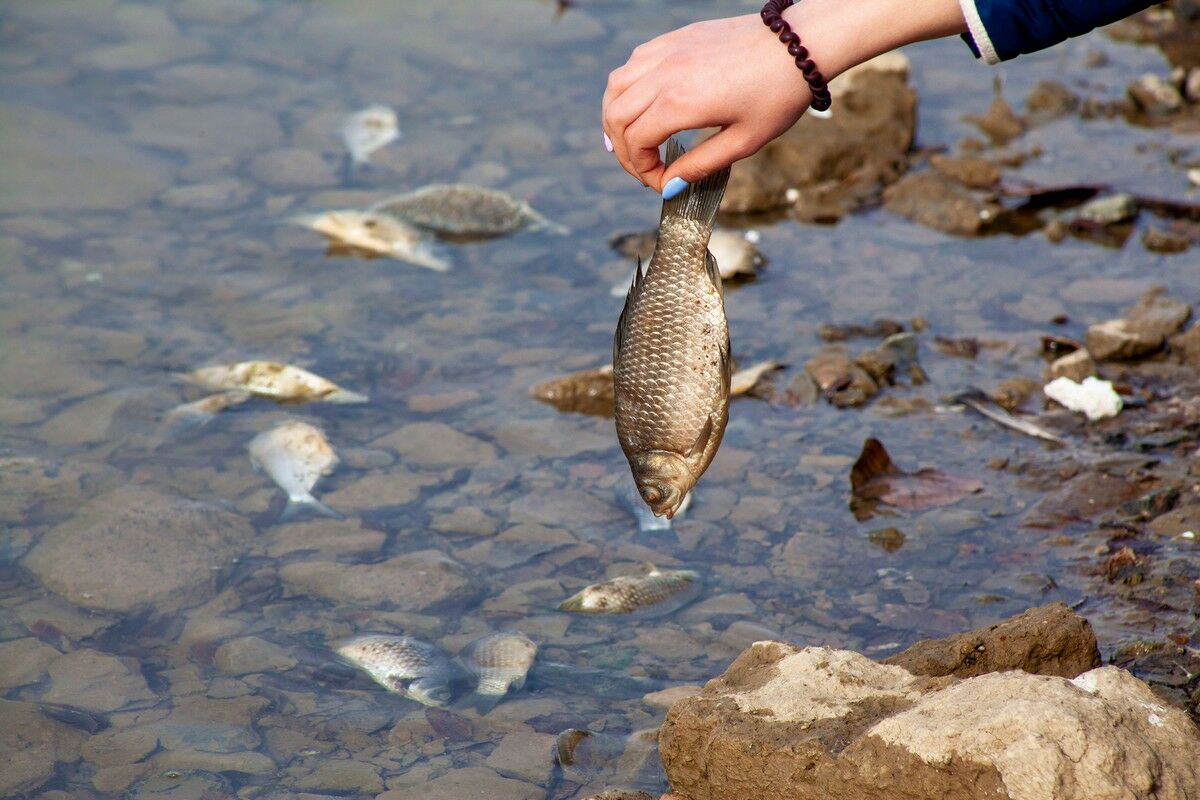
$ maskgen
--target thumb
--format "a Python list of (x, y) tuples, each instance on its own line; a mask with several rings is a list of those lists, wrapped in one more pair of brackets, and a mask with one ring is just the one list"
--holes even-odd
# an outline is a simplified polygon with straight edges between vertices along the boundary
[(732, 164), (736, 161), (756, 153), (763, 143), (757, 143), (747, 138), (742, 126), (736, 125), (720, 131), (681, 156), (660, 175), (660, 189), (667, 200), (691, 184)]

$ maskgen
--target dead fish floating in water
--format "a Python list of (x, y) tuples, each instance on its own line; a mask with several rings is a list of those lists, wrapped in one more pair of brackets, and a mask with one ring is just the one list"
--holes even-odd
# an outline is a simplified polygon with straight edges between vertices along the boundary
[(769, 361), (759, 362), (746, 368), (737, 370), (731, 377), (730, 390), (731, 397), (741, 396), (751, 392), (766, 375), (785, 367), (781, 362)]
[(265, 361), (249, 361), (201, 368), (183, 376), (190, 382), (215, 390), (227, 390), (244, 391), (256, 396), (268, 398), (284, 403), (297, 403), (317, 401), (346, 404), (367, 402), (368, 398), (364, 395), (349, 391), (316, 374), (295, 366)]
[(340, 129), (341, 137), (355, 164), (366, 164), (373, 153), (399, 138), (398, 118), (395, 111), (387, 106), (376, 103), (348, 116)]
[(955, 401), (1002, 426), (1029, 436), (1060, 444), (1066, 444), (1062, 438), (1040, 426), (1012, 415), (981, 390), (974, 388), (955, 397)]
[[(749, 232), (745, 234), (716, 228), (712, 232), (708, 247), (717, 263), (720, 275), (723, 281), (749, 280), (755, 277), (766, 260), (748, 236)], [(644, 233), (618, 236), (611, 241), (612, 247), (623, 255), (648, 261), (653, 255), (657, 234), (656, 230)], [(613, 286), (610, 293), (617, 297), (626, 294), (631, 282), (631, 278)]]
[(342, 515), (320, 502), (311, 494), (311, 490), (322, 476), (330, 474), (339, 462), (338, 458), (321, 431), (308, 423), (294, 421), (283, 423), (254, 437), (247, 447), (253, 465), (268, 474), (287, 495), (288, 502), (280, 519), (289, 520), (308, 510), (327, 517), (338, 518)]
[(596, 416), (612, 417), (614, 408), (613, 369), (611, 365), (604, 365), (593, 369), (574, 373), (537, 384), (531, 390), (531, 394), (535, 399), (553, 406), (560, 411), (581, 413)]
[(291, 222), (321, 233), (337, 245), (352, 251), (374, 256), (385, 256), (440, 272), (448, 271), (450, 265), (438, 252), (435, 246), (422, 231), (412, 225), (385, 213), (344, 209), (291, 217)]
[[(690, 570), (660, 570), (652, 564), (644, 564), (642, 575), (620, 576), (598, 584), (589, 585), (559, 605), (559, 610), (578, 613), (607, 614), (629, 614), (653, 607), (656, 612), (665, 613), (680, 607), (698, 594), (700, 586), (698, 573)], [(668, 605), (662, 606), (668, 600), (675, 601)]]
[[(728, 167), (694, 184), (663, 205), (656, 250), (643, 275), (639, 264), (614, 336), (614, 380), (615, 414), (618, 437), (643, 499), (657, 515), (672, 516), (716, 455), (728, 420), (731, 374), (730, 344), (718, 265), (707, 247), (714, 220), (729, 177)], [(672, 138), (665, 153), (668, 166), (682, 154), (684, 149)]]
[(181, 429), (203, 425), (211, 421), (217, 414), (226, 409), (246, 402), (253, 396), (250, 392), (242, 390), (230, 390), (204, 397), (198, 400), (180, 405), (169, 411), (165, 418), (168, 425), (175, 429)]
[[(628, 473), (622, 475), (614, 489), (614, 493), (619, 505), (633, 516), (637, 523), (639, 530), (643, 532), (670, 530), (672, 526), (672, 518), (655, 516), (641, 498), (636, 484)], [(689, 492), (675, 512), (675, 516), (683, 515), (690, 506), (693, 492)]]
[(451, 701), (453, 683), (462, 675), (451, 659), (435, 646), (408, 636), (380, 635), (363, 635), (338, 644), (335, 652), (363, 670), (380, 685), (391, 691), (412, 699), (427, 706), (444, 707)]
[(477, 677), (474, 699), (475, 706), (482, 713), (488, 713), (508, 692), (519, 690), (524, 686), (528, 672), (535, 660), (538, 648), (536, 643), (522, 634), (514, 632), (499, 632), (484, 636), (470, 643), (459, 656), (468, 670)]
[(533, 230), (545, 229), (555, 233), (566, 234), (567, 229), (548, 220), (525, 203), (500, 190), (466, 184), (431, 184), (419, 189), (385, 199), (371, 206), (372, 211), (390, 215), (417, 226), (445, 236), (468, 237), (491, 237), (505, 235), (527, 227)]

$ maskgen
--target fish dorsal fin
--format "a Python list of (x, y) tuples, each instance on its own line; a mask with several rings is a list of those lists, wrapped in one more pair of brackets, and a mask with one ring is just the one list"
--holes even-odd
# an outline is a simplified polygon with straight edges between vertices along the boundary
[(711, 251), (706, 251), (705, 266), (708, 277), (718, 292), (722, 294), (722, 280), (719, 271), (719, 267), (714, 255)]
[(630, 288), (627, 294), (625, 304), (619, 317), (614, 336), (613, 355), (613, 366), (619, 361), (623, 338), (629, 312), (642, 285), (644, 280), (642, 268), (642, 260), (639, 256)]
[(707, 419), (696, 440), (684, 458), (691, 458), (704, 452), (711, 437), (714, 427), (714, 422), (711, 413)]

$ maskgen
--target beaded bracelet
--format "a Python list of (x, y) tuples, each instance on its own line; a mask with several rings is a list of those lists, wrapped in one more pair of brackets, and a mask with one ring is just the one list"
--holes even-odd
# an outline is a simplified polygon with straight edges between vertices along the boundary
[(831, 105), (831, 96), (826, 82), (813, 60), (809, 58), (808, 50), (800, 42), (800, 37), (792, 31), (788, 22), (782, 18), (782, 13), (794, 4), (794, 0), (768, 0), (761, 11), (761, 18), (773, 33), (778, 34), (779, 40), (787, 46), (787, 51), (795, 60), (795, 64), (801, 71), (813, 94), (811, 108), (817, 111), (827, 111)]

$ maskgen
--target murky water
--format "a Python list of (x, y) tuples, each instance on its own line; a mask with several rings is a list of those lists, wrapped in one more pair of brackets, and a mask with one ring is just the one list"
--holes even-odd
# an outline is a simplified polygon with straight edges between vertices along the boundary
[[(1020, 523), (1039, 493), (988, 463), (1036, 457), (1043, 447), (940, 405), (962, 388), (1042, 372), (1036, 337), (1064, 313), (1070, 335), (1120, 310), (1154, 282), (1194, 300), (1197, 262), (1152, 255), (1132, 240), (1121, 251), (1034, 236), (957, 240), (874, 210), (825, 228), (784, 222), (758, 227), (769, 267), (757, 281), (726, 293), (734, 352), (744, 363), (770, 358), (798, 367), (818, 349), (821, 323), (921, 316), (931, 325), (921, 357), (931, 383), (888, 390), (893, 398), (923, 397), (929, 405), (903, 417), (879, 402), (860, 411), (735, 401), (725, 442), (688, 515), (669, 532), (639, 533), (612, 493), (625, 468), (610, 420), (561, 414), (528, 398), (532, 383), (606, 361), (620, 302), (607, 291), (630, 267), (608, 249), (609, 236), (654, 225), (657, 199), (618, 169), (599, 141), (598, 104), (606, 74), (640, 41), (690, 20), (754, 5), (578, 2), (559, 17), (552, 2), (269, 4), (243, 0), (186, 0), (162, 6), (98, 1), (72, 4), (8, 3), (0, 14), (0, 485), (4, 597), (0, 620), (0, 684), (8, 701), (45, 704), (57, 722), (7, 703), (0, 714), (33, 730), (26, 785), (78, 795), (269, 797), (294, 792), (405, 797), (583, 797), (607, 784), (659, 788), (654, 755), (640, 743), (595, 774), (553, 770), (553, 735), (572, 726), (621, 735), (657, 726), (666, 710), (646, 693), (713, 677), (750, 641), (771, 637), (887, 655), (914, 641), (988, 623), (1052, 599), (1081, 600), (1089, 579), (1080, 568), (1097, 542), (1081, 534), (1065, 543)], [(567, 238), (539, 231), (452, 248), (452, 271), (437, 275), (393, 260), (327, 256), (320, 236), (284, 223), (293, 213), (360, 204), (437, 180), (502, 187), (573, 231)], [(383, 690), (336, 660), (330, 642), (357, 632), (410, 633), (455, 653), (480, 634), (519, 629), (541, 645), (530, 682), (485, 716), (458, 706), (441, 715)], [(1066, 121), (1034, 130), (1023, 143), (1043, 148), (1020, 174), (1046, 184), (1103, 179), (1157, 196), (1184, 196), (1187, 185), (1163, 154), (1196, 142), (1118, 123)], [(255, 358), (300, 364), (372, 399), (368, 404), (281, 406), (256, 399), (176, 436), (164, 429), (163, 414), (200, 393), (178, 379), (189, 368)], [(949, 507), (857, 522), (848, 509), (848, 470), (867, 435), (881, 438), (904, 468), (929, 465), (984, 481), (986, 491)], [(282, 418), (320, 424), (343, 461), (316, 494), (348, 519), (278, 524), (283, 495), (249, 464), (245, 443)], [(922, 146), (949, 145), (974, 131), (959, 115), (986, 107), (994, 72), (974, 65), (958, 42), (912, 48)], [(698, 601), (664, 617), (628, 620), (564, 615), (555, 606), (587, 583), (636, 570), (643, 561), (698, 570), (705, 584)], [(1040, 78), (1074, 76), (1096, 94), (1118, 96), (1131, 75), (1165, 69), (1156, 50), (1115, 44), (1097, 35), (1003, 69), (1014, 103)], [(336, 131), (345, 114), (379, 101), (398, 109), (402, 139), (375, 154), (370, 169), (349, 169)], [(979, 337), (986, 344), (976, 360), (946, 357), (928, 345), (933, 334)], [(1137, 632), (1096, 611), (1106, 653)], [(878, 547), (869, 534), (893, 525), (907, 536), (898, 551)], [(1105, 67), (1083, 68), (1091, 51), (1107, 54)]]

